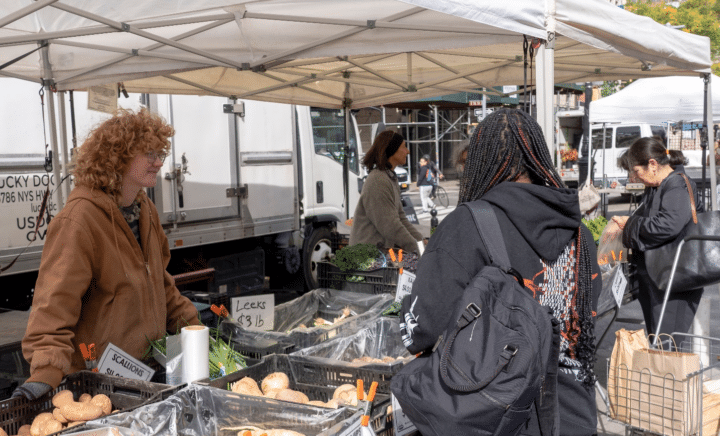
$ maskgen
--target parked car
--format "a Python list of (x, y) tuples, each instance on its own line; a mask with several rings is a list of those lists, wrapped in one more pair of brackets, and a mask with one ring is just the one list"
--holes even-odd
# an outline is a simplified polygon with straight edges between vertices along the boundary
[(409, 189), (410, 185), (408, 174), (407, 170), (401, 166), (397, 166), (394, 170), (397, 176), (401, 192), (407, 191)]

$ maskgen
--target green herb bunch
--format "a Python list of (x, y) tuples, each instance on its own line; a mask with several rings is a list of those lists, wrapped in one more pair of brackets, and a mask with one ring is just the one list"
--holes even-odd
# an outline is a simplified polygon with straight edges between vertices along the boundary
[(360, 270), (367, 269), (372, 263), (380, 254), (380, 252), (376, 246), (372, 244), (357, 244), (344, 247), (336, 252), (332, 263), (343, 271)]
[(597, 245), (604, 229), (608, 222), (608, 220), (603, 216), (601, 215), (591, 220), (582, 219), (583, 224), (591, 231), (594, 240)]

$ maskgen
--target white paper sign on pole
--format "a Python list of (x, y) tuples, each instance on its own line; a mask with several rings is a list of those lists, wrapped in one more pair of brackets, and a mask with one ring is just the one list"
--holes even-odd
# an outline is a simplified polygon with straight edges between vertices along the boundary
[(274, 294), (264, 294), (260, 295), (243, 297), (236, 297), (231, 299), (231, 315), (238, 323), (242, 327), (249, 330), (269, 331), (273, 329), (275, 311)]
[(112, 114), (117, 109), (118, 105), (117, 86), (110, 84), (112, 85), (93, 86), (88, 89), (88, 109)]
[(393, 418), (393, 423), (395, 434), (397, 436), (403, 436), (411, 433), (417, 430), (415, 426), (407, 417), (402, 411), (402, 409), (400, 405), (397, 401), (394, 395), (391, 394), (391, 399)]
[(403, 297), (411, 293), (413, 283), (416, 277), (415, 274), (411, 273), (407, 271), (403, 271), (403, 273), (399, 275), (398, 280), (398, 285), (397, 287), (395, 301), (398, 302), (402, 301)]
[(110, 342), (104, 351), (98, 366), (98, 373), (138, 380), (149, 381), (153, 376), (155, 371), (138, 360), (134, 358)]

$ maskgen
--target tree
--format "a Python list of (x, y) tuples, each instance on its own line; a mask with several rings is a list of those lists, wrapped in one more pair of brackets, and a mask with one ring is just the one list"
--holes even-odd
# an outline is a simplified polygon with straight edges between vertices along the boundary
[(661, 24), (669, 24), (675, 26), (683, 25), (682, 31), (703, 36), (707, 36), (710, 40), (711, 49), (712, 69), (714, 74), (720, 74), (720, 28), (720, 0), (687, 0), (679, 5), (677, 9), (665, 3), (654, 3), (649, 0), (640, 0), (626, 5), (625, 9), (639, 15), (646, 16)]

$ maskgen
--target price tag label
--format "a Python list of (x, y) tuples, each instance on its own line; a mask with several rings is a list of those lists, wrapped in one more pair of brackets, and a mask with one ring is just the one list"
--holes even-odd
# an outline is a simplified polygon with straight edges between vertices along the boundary
[(244, 297), (236, 297), (231, 299), (231, 315), (238, 323), (242, 327), (249, 330), (256, 330), (265, 331), (272, 330), (274, 325), (274, 317), (275, 313), (274, 308), (274, 294), (265, 294), (261, 295)]
[(395, 301), (398, 302), (402, 301), (403, 297), (411, 293), (413, 283), (416, 277), (415, 274), (411, 273), (407, 271), (403, 271), (403, 272), (398, 278), (398, 285), (397, 285)]
[(618, 266), (618, 268), (613, 279), (612, 287), (612, 291), (616, 301), (618, 308), (621, 307), (624, 294), (627, 287), (627, 280), (622, 271)]
[(391, 394), (391, 401), (393, 413), (393, 423), (395, 434), (397, 436), (403, 436), (411, 433), (417, 431), (416, 427), (402, 411), (402, 409), (400, 405), (397, 401), (395, 396)]
[(98, 373), (138, 380), (149, 381), (153, 376), (155, 371), (138, 360), (134, 358), (113, 344), (109, 343), (102, 355), (98, 367)]

